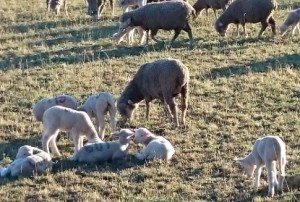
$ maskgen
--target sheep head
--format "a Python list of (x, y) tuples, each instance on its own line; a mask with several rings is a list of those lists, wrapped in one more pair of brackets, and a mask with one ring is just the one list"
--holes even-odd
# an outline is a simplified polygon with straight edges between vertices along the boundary
[(28, 145), (23, 145), (25, 146), (21, 146), (18, 150), (18, 152), (16, 156), (16, 159), (20, 158), (24, 158), (28, 156), (30, 156), (34, 154), (33, 152), (33, 148), (32, 147)]
[(225, 36), (227, 28), (228, 28), (228, 24), (225, 23), (218, 20), (217, 20), (215, 24), (215, 28), (216, 30), (220, 35), (221, 36)]
[(124, 13), (124, 14), (120, 16), (119, 23), (119, 32), (121, 32), (125, 30), (126, 30), (126, 28), (131, 26), (132, 22), (132, 21), (131, 17), (130, 17), (126, 15), (128, 13)]
[(129, 129), (122, 129), (118, 132), (111, 133), (113, 134), (111, 135), (119, 138), (119, 142), (122, 144), (124, 144), (129, 143), (132, 138), (133, 138), (135, 133), (133, 133), (135, 132)]
[(127, 121), (128, 119), (130, 122), (134, 109), (136, 108), (136, 104), (134, 104), (131, 100), (127, 100), (127, 102), (118, 102), (117, 104), (117, 108), (119, 112), (123, 119), (123, 120)]
[(145, 144), (149, 137), (153, 135), (152, 134), (148, 129), (144, 128), (141, 128), (133, 130), (135, 131), (134, 136), (133, 142), (137, 144), (139, 143), (144, 144)]
[(252, 178), (254, 174), (254, 171), (256, 167), (257, 166), (253, 164), (249, 164), (246, 160), (245, 158), (240, 158), (242, 159), (235, 159), (238, 164), (240, 164), (243, 170), (247, 176), (247, 177)]
[(100, 16), (98, 16), (98, 0), (88, 0), (88, 9), (89, 13), (88, 14), (92, 17), (92, 21), (94, 21), (94, 22), (98, 20)]

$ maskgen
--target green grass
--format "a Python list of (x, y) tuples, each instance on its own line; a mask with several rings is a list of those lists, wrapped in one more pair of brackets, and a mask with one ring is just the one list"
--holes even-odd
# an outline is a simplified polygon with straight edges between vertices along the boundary
[[(146, 48), (135, 44), (129, 46), (125, 43), (117, 45), (110, 38), (117, 30), (117, 19), (122, 10), (116, 5), (117, 16), (111, 16), (108, 5), (101, 20), (93, 24), (86, 14), (85, 2), (81, 0), (69, 1), (69, 16), (45, 16), (45, 2), (29, 0), (2, 0), (0, 12), (0, 151), (2, 155), (1, 165), (5, 165), (14, 159), (17, 149), (24, 144), (41, 147), (42, 124), (35, 121), (31, 111), (35, 102), (42, 98), (64, 93), (73, 95), (82, 103), (90, 94), (102, 91), (110, 92), (117, 98), (140, 65), (146, 62), (161, 58), (170, 57), (179, 59), (190, 69), (190, 95), (186, 128), (173, 129), (169, 120), (165, 117), (161, 106), (156, 102), (152, 105), (149, 120), (144, 120), (145, 104), (141, 103), (135, 114), (133, 123), (134, 127), (145, 127), (159, 135), (165, 136), (174, 145), (176, 152), (173, 160), (168, 164), (153, 161), (143, 164), (135, 160), (133, 154), (142, 146), (132, 144), (127, 159), (95, 165), (78, 164), (66, 160), (73, 153), (73, 143), (64, 136), (57, 142), (63, 157), (54, 159), (55, 164), (52, 172), (38, 176), (11, 179), (5, 178), (0, 179), (0, 201), (198, 201), (293, 201), (300, 200), (299, 182), (300, 164), (300, 120), (299, 116), (300, 108), (299, 96), (300, 86), (300, 74), (299, 35), (289, 38), (283, 38), (278, 35), (272, 39), (269, 27), (261, 39), (256, 38), (261, 25), (247, 25), (249, 38), (234, 38), (234, 26), (228, 30), (228, 37), (220, 38), (213, 28), (214, 16), (210, 11), (208, 17), (204, 14), (191, 22), (196, 47), (189, 51), (187, 34), (182, 32), (172, 49), (168, 49), (161, 43), (153, 43)], [(248, 154), (255, 139), (266, 134), (280, 135), (287, 145), (288, 162), (286, 170), (288, 175), (284, 193), (272, 199), (265, 198), (267, 193), (266, 170), (262, 176), (262, 187), (257, 191), (252, 190), (252, 179), (246, 179), (233, 159)], [(282, 23), (288, 11), (299, 6), (300, 1), (283, 0), (279, 2), (279, 8), (274, 15), (278, 26)], [(159, 31), (158, 37), (166, 41), (171, 40), (171, 32)], [(110, 129), (107, 124), (106, 136), (109, 140)]]

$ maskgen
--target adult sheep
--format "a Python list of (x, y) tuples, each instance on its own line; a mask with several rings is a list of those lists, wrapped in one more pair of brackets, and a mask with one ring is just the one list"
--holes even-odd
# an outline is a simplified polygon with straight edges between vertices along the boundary
[(181, 93), (181, 103), (182, 119), (182, 123), (185, 124), (185, 118), (187, 106), (188, 98), (189, 72), (188, 68), (180, 61), (175, 59), (160, 59), (155, 61), (143, 64), (126, 87), (117, 102), (117, 108), (122, 117), (126, 120), (129, 119), (130, 121), (134, 109), (136, 108), (136, 104), (145, 99), (146, 105), (146, 118), (148, 119), (149, 115), (150, 103), (153, 99), (159, 99), (165, 106), (166, 110), (169, 114), (172, 119), (174, 126), (178, 126), (177, 109), (174, 97)]
[(235, 1), (228, 6), (228, 7), (215, 22), (215, 29), (221, 36), (225, 36), (226, 31), (230, 23), (233, 23), (237, 25), (241, 24), (243, 28), (244, 35), (246, 35), (246, 31), (245, 24), (248, 23), (261, 23), (261, 29), (258, 35), (260, 37), (270, 23), (273, 35), (277, 34), (276, 33), (276, 28), (275, 21), (273, 17), (273, 13), (277, 6), (277, 2), (274, 0), (235, 0)]
[(207, 11), (209, 8), (213, 9), (213, 10), (215, 17), (217, 17), (216, 12), (216, 10), (221, 9), (223, 10), (223, 13), (226, 10), (226, 6), (230, 3), (230, 0), (197, 0), (193, 6), (194, 10), (195, 9), (197, 16), (204, 8), (206, 12), (207, 15)]
[[(155, 37), (159, 29), (168, 30), (174, 30), (175, 33), (170, 43), (171, 46), (180, 33), (182, 29), (187, 32), (190, 40), (190, 46), (194, 45), (193, 44), (193, 40), (192, 31), (188, 21), (189, 18), (192, 14), (195, 18), (195, 9), (189, 4), (183, 1), (167, 1), (165, 2), (159, 2), (146, 4), (146, 5), (137, 9), (122, 14), (119, 19), (120, 26), (119, 27), (120, 32), (128, 27), (135, 27), (139, 26), (148, 33), (151, 31), (151, 37), (154, 41), (159, 42)], [(147, 33), (146, 44), (148, 44), (148, 35)]]

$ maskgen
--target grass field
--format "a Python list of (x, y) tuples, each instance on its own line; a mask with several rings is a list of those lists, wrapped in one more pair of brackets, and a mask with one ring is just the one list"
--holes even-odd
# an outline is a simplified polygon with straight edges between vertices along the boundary
[[(107, 6), (102, 19), (93, 24), (86, 14), (86, 7), (83, 0), (69, 1), (69, 18), (64, 15), (45, 17), (45, 1), (23, 0), (1, 0), (0, 17), (0, 143), (1, 165), (5, 165), (14, 159), (17, 149), (24, 144), (41, 147), (42, 124), (35, 121), (31, 112), (32, 106), (39, 99), (65, 93), (72, 95), (82, 102), (91, 94), (101, 91), (111, 92), (116, 99), (140, 65), (148, 61), (168, 57), (180, 59), (190, 69), (190, 95), (186, 127), (173, 129), (169, 120), (165, 117), (161, 106), (156, 102), (152, 105), (149, 120), (144, 119), (145, 105), (143, 101), (135, 112), (134, 127), (145, 127), (159, 135), (165, 136), (174, 145), (176, 152), (173, 160), (168, 164), (155, 161), (144, 164), (135, 160), (133, 154), (142, 146), (132, 144), (127, 159), (95, 165), (71, 163), (67, 158), (73, 153), (73, 143), (64, 136), (57, 142), (63, 157), (55, 159), (53, 171), (43, 175), (13, 179), (4, 178), (0, 179), (0, 201), (170, 201), (300, 201), (300, 139), (300, 71), (300, 38), (298, 34), (292, 38), (277, 36), (272, 39), (269, 27), (262, 38), (255, 38), (260, 28), (259, 24), (247, 25), (249, 38), (234, 38), (235, 27), (229, 29), (227, 38), (220, 38), (213, 28), (214, 16), (210, 11), (208, 17), (204, 14), (191, 22), (196, 45), (191, 51), (188, 47), (188, 36), (183, 31), (172, 49), (166, 49), (163, 43), (153, 43), (145, 48), (136, 44), (129, 46), (125, 43), (117, 45), (110, 38), (118, 29), (117, 19), (121, 11), (116, 2), (116, 16), (111, 16), (109, 6)], [(287, 176), (284, 193), (271, 199), (265, 197), (267, 193), (266, 170), (263, 170), (261, 188), (255, 192), (252, 187), (252, 180), (244, 177), (234, 158), (248, 154), (255, 139), (266, 134), (280, 135), (287, 145), (288, 163), (286, 168)], [(282, 23), (288, 11), (300, 6), (300, 0), (279, 0), (279, 7), (274, 15), (278, 26)], [(157, 36), (166, 41), (171, 40), (171, 32), (160, 31)], [(107, 124), (106, 137), (110, 139), (110, 130)]]

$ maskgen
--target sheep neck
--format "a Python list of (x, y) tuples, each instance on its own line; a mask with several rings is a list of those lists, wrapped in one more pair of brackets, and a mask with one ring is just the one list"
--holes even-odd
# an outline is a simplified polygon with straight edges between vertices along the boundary
[(124, 91), (123, 95), (126, 100), (126, 103), (129, 99), (130, 100), (134, 103), (137, 103), (143, 100), (144, 98), (137, 85), (134, 81), (131, 81)]
[(147, 146), (151, 141), (155, 139), (155, 137), (153, 136), (149, 136), (144, 143), (144, 145), (146, 145)]

